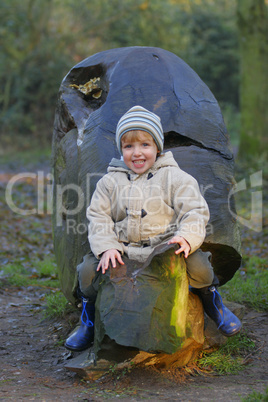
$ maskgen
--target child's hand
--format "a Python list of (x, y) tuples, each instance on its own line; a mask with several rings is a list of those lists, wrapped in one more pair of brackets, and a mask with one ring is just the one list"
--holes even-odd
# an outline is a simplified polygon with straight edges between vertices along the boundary
[(174, 252), (176, 253), (174, 254), (179, 254), (182, 252), (184, 252), (184, 257), (187, 258), (191, 249), (190, 245), (189, 244), (183, 237), (179, 236), (175, 236), (167, 243), (170, 244), (176, 244), (176, 243), (180, 245), (180, 248)]
[(99, 263), (97, 267), (97, 270), (98, 272), (101, 268), (103, 275), (105, 272), (109, 267), (110, 261), (114, 269), (116, 266), (116, 259), (120, 264), (124, 265), (120, 252), (116, 249), (111, 249), (109, 250), (108, 250), (103, 253)]

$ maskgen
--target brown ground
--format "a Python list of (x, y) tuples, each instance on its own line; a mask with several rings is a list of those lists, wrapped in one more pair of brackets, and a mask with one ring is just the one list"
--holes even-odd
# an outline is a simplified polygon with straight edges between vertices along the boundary
[(175, 378), (167, 373), (138, 368), (134, 369), (128, 373), (111, 373), (96, 382), (89, 382), (82, 380), (76, 374), (65, 369), (64, 365), (71, 354), (62, 346), (58, 346), (58, 341), (66, 336), (69, 327), (66, 322), (53, 322), (43, 319), (42, 311), (44, 303), (42, 290), (33, 288), (20, 289), (7, 287), (1, 289), (0, 294), (1, 343), (0, 348), (1, 363), (0, 380), (0, 400), (29, 401), (102, 401), (106, 399), (111, 400), (154, 400), (183, 401), (239, 401), (254, 390), (263, 393), (267, 385), (268, 375), (267, 367), (268, 347), (267, 339), (268, 329), (268, 323), (266, 314), (248, 310), (244, 319), (244, 326), (250, 336), (256, 343), (256, 351), (246, 359), (248, 363), (240, 374), (236, 375), (213, 376), (200, 373), (190, 375), (184, 370), (177, 371)]

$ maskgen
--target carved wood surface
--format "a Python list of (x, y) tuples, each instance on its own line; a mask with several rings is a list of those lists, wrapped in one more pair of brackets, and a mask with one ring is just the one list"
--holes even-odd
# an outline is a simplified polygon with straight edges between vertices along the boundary
[(130, 346), (148, 352), (161, 352), (172, 354), (183, 348), (185, 342), (191, 338), (200, 346), (204, 343), (203, 329), (204, 325), (202, 305), (198, 297), (189, 296), (189, 287), (184, 258), (175, 254), (174, 247), (164, 244), (156, 247), (152, 257), (144, 264), (124, 258), (125, 264), (110, 270), (104, 276), (101, 284), (96, 303), (96, 318), (94, 347), (96, 356), (107, 337), (123, 346)]
[(62, 289), (68, 299), (73, 301), (72, 288), (77, 266), (89, 249), (87, 238), (85, 211), (98, 179), (104, 174), (111, 159), (119, 156), (115, 143), (115, 128), (119, 119), (130, 107), (139, 104), (160, 115), (165, 135), (165, 148), (173, 151), (175, 157), (181, 168), (193, 175), (198, 181), (201, 189), (209, 205), (211, 216), (203, 249), (211, 251), (215, 271), (222, 284), (231, 279), (241, 262), (239, 233), (232, 193), (234, 185), (233, 171), (234, 161), (229, 142), (229, 138), (218, 103), (209, 89), (195, 72), (178, 56), (162, 49), (147, 47), (131, 47), (107, 50), (91, 56), (72, 68), (63, 80), (60, 87), (54, 126), (52, 162), (55, 176), (53, 225), (54, 243)]

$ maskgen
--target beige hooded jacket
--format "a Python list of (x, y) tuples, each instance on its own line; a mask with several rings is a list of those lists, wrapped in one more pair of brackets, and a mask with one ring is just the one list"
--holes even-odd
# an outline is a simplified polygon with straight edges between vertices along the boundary
[(205, 237), (205, 228), (209, 218), (209, 210), (206, 202), (200, 192), (197, 181), (190, 175), (180, 169), (171, 152), (167, 152), (158, 157), (153, 166), (143, 174), (139, 175), (127, 168), (123, 161), (113, 158), (108, 168), (108, 173), (101, 178), (98, 182), (89, 207), (87, 209), (87, 217), (89, 221), (89, 230), (88, 238), (92, 251), (98, 259), (102, 253), (109, 249), (118, 249), (122, 254), (126, 253), (129, 258), (142, 262), (146, 260), (156, 246), (176, 235), (184, 237), (190, 245), (192, 253), (201, 246)]

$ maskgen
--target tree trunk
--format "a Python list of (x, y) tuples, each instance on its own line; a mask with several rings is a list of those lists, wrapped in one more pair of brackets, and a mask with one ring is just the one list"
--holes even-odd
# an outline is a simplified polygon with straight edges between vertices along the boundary
[(267, 7), (264, 0), (238, 0), (238, 24), (240, 43), (240, 54), (241, 72), (240, 95), (241, 123), (241, 134), (239, 156), (241, 157), (249, 153), (256, 156), (268, 147), (268, 138), (267, 134), (268, 130), (268, 31), (268, 20)]

